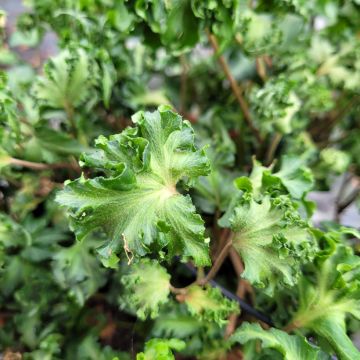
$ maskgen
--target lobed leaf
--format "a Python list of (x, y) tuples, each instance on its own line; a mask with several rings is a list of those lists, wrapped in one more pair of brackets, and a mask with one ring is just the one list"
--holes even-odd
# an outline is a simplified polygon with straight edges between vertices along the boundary
[(204, 236), (204, 226), (201, 217), (197, 214), (189, 196), (180, 194), (175, 187), (181, 179), (187, 183), (201, 175), (206, 175), (209, 171), (209, 165), (203, 150), (196, 149), (194, 145), (194, 134), (191, 126), (178, 115), (166, 107), (160, 107), (155, 113), (141, 112), (132, 117), (137, 127), (125, 129), (121, 134), (111, 136), (109, 139), (101, 136), (96, 142), (97, 151), (82, 156), (82, 165), (100, 170), (107, 175), (88, 179), (81, 178), (67, 183), (64, 190), (57, 195), (57, 201), (68, 208), (72, 226), (80, 241), (90, 232), (101, 227), (109, 236), (109, 240), (102, 249), (102, 255), (110, 257), (124, 249), (128, 257), (141, 256), (167, 248), (169, 258), (176, 254), (181, 254), (183, 260), (192, 259), (198, 266), (209, 265), (208, 243)]

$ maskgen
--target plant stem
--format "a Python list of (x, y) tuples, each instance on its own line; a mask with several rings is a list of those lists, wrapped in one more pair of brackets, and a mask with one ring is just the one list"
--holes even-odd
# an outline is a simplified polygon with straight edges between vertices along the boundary
[(187, 290), (187, 288), (177, 288), (173, 286), (170, 283), (169, 288), (169, 290), (173, 293), (177, 295), (181, 294), (185, 294)]
[(235, 269), (235, 271), (238, 277), (241, 275), (244, 269), (244, 268), (243, 264), (239, 255), (233, 247), (230, 250), (229, 255), (233, 265)]
[(230, 239), (228, 241), (221, 250), (214, 263), (212, 267), (205, 277), (196, 282), (198, 283), (198, 284), (202, 286), (206, 284), (209, 281), (214, 278), (220, 268), (227, 256), (232, 245), (232, 235), (230, 235)]
[(72, 105), (72, 104), (65, 100), (64, 107), (68, 121), (69, 120), (71, 127), (72, 133), (75, 138), (77, 138), (77, 129), (76, 124), (74, 120), (74, 109)]
[(185, 115), (186, 113), (186, 104), (187, 84), (187, 78), (188, 66), (186, 61), (186, 57), (183, 53), (181, 56), (180, 54), (181, 70), (181, 75), (180, 82), (181, 80), (180, 87), (180, 113)]
[[(238, 314), (236, 313), (230, 314), (227, 326), (225, 330), (224, 338), (227, 339), (231, 336), (231, 334), (235, 331), (238, 318)], [(245, 288), (243, 285), (242, 279), (240, 277), (238, 283), (237, 287), (236, 294), (240, 299), (243, 299), (245, 294)]]
[(270, 165), (274, 158), (274, 157), (276, 150), (282, 139), (282, 134), (278, 133), (275, 133), (275, 134), (273, 137), (269, 147), (266, 159), (266, 164), (269, 165)]
[(256, 57), (256, 69), (259, 76), (264, 83), (267, 79), (267, 76), (265, 62), (263, 57), (261, 55), (260, 57)]
[(9, 162), (10, 164), (24, 167), (29, 168), (35, 170), (41, 170), (56, 169), (63, 168), (70, 169), (74, 170), (74, 165), (69, 163), (57, 163), (49, 164), (33, 162), (19, 159), (15, 158), (11, 158)]
[(295, 322), (291, 322), (283, 328), (284, 331), (289, 333), (290, 332), (291, 332), (299, 327)]
[(206, 30), (210, 43), (213, 48), (216, 55), (218, 55), (218, 59), (219, 63), (223, 70), (230, 84), (233, 93), (239, 104), (243, 114), (246, 122), (256, 139), (260, 145), (263, 141), (262, 137), (258, 129), (254, 126), (250, 112), (249, 107), (245, 99), (242, 94), (244, 92), (242, 88), (236, 81), (232, 74), (228, 65), (224, 57), (218, 54), (219, 50), (218, 42), (215, 36), (208, 31), (210, 30)]

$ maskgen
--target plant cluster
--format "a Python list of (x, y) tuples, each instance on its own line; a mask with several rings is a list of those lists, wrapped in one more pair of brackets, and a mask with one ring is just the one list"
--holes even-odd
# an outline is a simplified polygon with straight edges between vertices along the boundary
[[(359, 39), (360, 7), (359, 0), (258, 0), (26, 0), (26, 11), (18, 17), (15, 32), (6, 32), (7, 14), (0, 10), (0, 290), (0, 352), (9, 358), (36, 360), (104, 360), (239, 359), (286, 359), (291, 360), (360, 359), (353, 337), (360, 332), (360, 265), (359, 230), (340, 225), (344, 209), (358, 201), (360, 165), (360, 43)], [(315, 225), (312, 219), (316, 206), (307, 196), (311, 190), (328, 191), (339, 178), (342, 186), (335, 201), (333, 221)], [(45, 60), (36, 51), (49, 32), (56, 36), (58, 52)], [(34, 49), (37, 58), (23, 59), (22, 48)]]

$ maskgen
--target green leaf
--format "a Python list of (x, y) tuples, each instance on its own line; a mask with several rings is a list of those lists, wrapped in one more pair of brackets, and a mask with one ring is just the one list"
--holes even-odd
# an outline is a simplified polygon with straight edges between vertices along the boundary
[(37, 127), (35, 131), (36, 146), (41, 149), (61, 154), (80, 155), (82, 152), (88, 149), (76, 140), (70, 137), (68, 134), (59, 132), (49, 128), (43, 127)]
[(360, 359), (360, 353), (355, 347), (347, 335), (345, 321), (348, 313), (360, 320), (360, 289), (359, 285), (360, 261), (360, 257), (356, 256), (351, 248), (337, 242), (337, 232), (322, 233), (319, 229), (316, 233), (319, 240), (322, 245), (322, 249), (318, 254), (312, 266), (303, 277), (299, 283), (299, 307), (293, 317), (291, 324), (297, 328), (304, 328), (312, 330), (320, 336), (326, 339), (336, 352), (340, 359)]
[(346, 327), (344, 321), (340, 319), (336, 319), (333, 314), (328, 316), (325, 316), (318, 320), (314, 323), (313, 328), (316, 333), (327, 340), (334, 350), (339, 357), (339, 359), (349, 360), (356, 359), (360, 359), (360, 352), (356, 347), (353, 342), (348, 336), (346, 332)]
[(219, 289), (209, 286), (205, 288), (196, 285), (192, 285), (187, 291), (182, 299), (181, 294), (179, 298), (184, 301), (192, 315), (197, 317), (201, 320), (213, 322), (222, 325), (226, 323), (229, 315), (233, 313), (239, 313), (239, 308), (237, 303), (226, 298), (222, 295)]
[(67, 183), (64, 190), (57, 195), (57, 200), (60, 204), (68, 207), (71, 224), (79, 240), (95, 229), (102, 228), (110, 235), (107, 252), (109, 258), (115, 251), (116, 255), (123, 249), (128, 257), (144, 255), (151, 252), (157, 252), (166, 247), (169, 257), (181, 253), (183, 260), (192, 259), (198, 266), (209, 265), (208, 243), (204, 237), (204, 226), (201, 217), (197, 214), (189, 196), (181, 195), (176, 188), (177, 183), (182, 179), (190, 185), (189, 181), (209, 172), (209, 165), (203, 150), (197, 150), (194, 145), (194, 134), (190, 124), (166, 107), (160, 107), (155, 113), (141, 112), (132, 117), (137, 127), (128, 128), (121, 133), (107, 138), (100, 136), (96, 142), (97, 150), (82, 157), (82, 165), (102, 170), (107, 176), (87, 180), (83, 178)]
[(258, 287), (264, 288), (270, 295), (273, 291), (275, 286), (282, 285), (291, 286), (295, 284), (300, 273), (301, 264), (310, 260), (315, 250), (311, 234), (308, 230), (306, 224), (301, 218), (287, 197), (279, 197), (275, 200), (265, 195), (260, 201), (240, 199), (234, 209), (230, 211), (231, 215), (227, 214), (219, 221), (220, 225), (227, 226), (227, 219), (234, 234), (232, 239), (233, 245), (243, 260), (245, 268), (242, 276)]
[(187, 338), (196, 334), (197, 333), (202, 332), (203, 327), (203, 323), (199, 321), (197, 317), (191, 315), (186, 311), (180, 311), (184, 308), (179, 308), (178, 304), (171, 303), (169, 309), (164, 309), (157, 318), (154, 324), (152, 332), (155, 336), (162, 337), (174, 337), (182, 339)]
[(44, 105), (55, 108), (60, 108), (70, 112), (73, 107), (81, 105), (90, 95), (90, 91), (94, 77), (91, 68), (92, 64), (85, 50), (79, 49), (75, 51), (64, 50), (58, 55), (50, 60), (45, 66), (44, 71), (44, 76), (40, 77), (34, 85), (33, 91), (37, 99), (41, 101)]
[(123, 308), (129, 308), (135, 311), (138, 317), (143, 320), (150, 316), (150, 318), (154, 318), (158, 316), (160, 307), (168, 301), (170, 282), (170, 276), (165, 269), (155, 261), (152, 261), (148, 259), (143, 259), (136, 263), (131, 265), (127, 274), (121, 277), (121, 282), (124, 286), (124, 295), (119, 299)]
[(74, 298), (80, 305), (84, 305), (85, 301), (99, 289), (105, 282), (104, 270), (101, 268), (99, 263), (91, 252), (93, 247), (91, 243), (83, 244), (77, 241), (75, 244), (69, 247), (58, 249), (54, 256), (52, 265), (53, 269), (53, 273), (56, 281), (60, 286), (60, 287), (68, 292), (69, 296)]
[(145, 348), (144, 352), (138, 353), (135, 360), (176, 360), (172, 352), (173, 350), (180, 351), (184, 349), (186, 345), (184, 341), (177, 339), (151, 339), (145, 343)]
[(318, 348), (311, 346), (303, 336), (295, 335), (289, 335), (285, 332), (274, 328), (267, 330), (262, 329), (260, 325), (256, 323), (251, 324), (249, 323), (245, 323), (238, 329), (237, 329), (230, 339), (230, 342), (244, 344), (253, 340), (261, 340), (263, 348), (271, 348), (276, 350), (283, 355), (283, 359), (290, 360), (311, 360), (320, 359), (320, 353)]
[[(292, 197), (296, 199), (300, 199), (304, 197), (312, 188), (314, 184), (314, 179), (312, 173), (310, 169), (304, 165), (304, 162), (300, 156), (290, 155), (284, 155), (281, 159), (281, 167), (279, 171), (272, 174), (266, 173), (265, 177), (268, 176), (273, 177), (279, 180), (283, 185)], [(264, 182), (268, 181), (265, 178)]]

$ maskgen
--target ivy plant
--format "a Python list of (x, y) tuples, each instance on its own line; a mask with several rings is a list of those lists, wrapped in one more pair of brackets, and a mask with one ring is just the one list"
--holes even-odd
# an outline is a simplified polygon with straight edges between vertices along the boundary
[[(34, 360), (125, 360), (217, 359), (359, 360), (360, 296), (359, 198), (360, 188), (360, 43), (359, 38), (360, 4), (359, 0), (260, 0), (256, 1), (238, 0), (108, 0), (65, 1), (28, 0), (15, 20), (16, 0), (0, 9), (0, 358)], [(317, 198), (325, 197), (327, 214), (321, 213), (323, 205)]]

